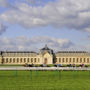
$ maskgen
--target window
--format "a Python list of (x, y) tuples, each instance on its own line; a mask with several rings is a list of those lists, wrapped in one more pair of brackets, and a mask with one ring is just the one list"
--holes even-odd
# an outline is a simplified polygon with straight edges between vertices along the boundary
[(17, 64), (19, 62), (19, 58), (17, 58)]
[(59, 58), (59, 62), (61, 62), (61, 58)]
[(22, 57), (20, 60), (20, 63), (22, 63)]
[(64, 59), (63, 57), (63, 61), (64, 63)]
[(12, 58), (10, 58), (10, 64), (12, 62)]
[(24, 64), (26, 62), (26, 58), (24, 58)]
[(13, 63), (15, 63), (15, 58), (13, 58)]
[(71, 59), (70, 57), (70, 61), (71, 63)]
[(4, 57), (2, 60), (3, 60), (2, 63), (6, 62), (5, 61)]
[(8, 63), (8, 58), (6, 58), (6, 63)]
[(66, 62), (68, 62), (68, 58), (66, 58)]
[(36, 58), (35, 57), (34, 62), (36, 62)]
[(77, 57), (77, 62), (78, 64), (78, 60), (79, 60)]
[(80, 64), (82, 62), (82, 58), (80, 58)]
[(84, 63), (86, 60), (86, 58), (84, 58)]
[(27, 62), (29, 62), (29, 58), (27, 58)]
[(73, 62), (75, 62), (75, 58), (73, 58)]
[(87, 63), (89, 63), (89, 58), (87, 58)]

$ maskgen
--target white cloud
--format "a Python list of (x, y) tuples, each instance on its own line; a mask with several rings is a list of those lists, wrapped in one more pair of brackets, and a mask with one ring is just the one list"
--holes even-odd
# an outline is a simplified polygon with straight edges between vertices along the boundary
[(11, 38), (5, 37), (1, 37), (0, 40), (0, 51), (4, 51), (2, 50), (7, 51), (5, 50), (12, 51), (34, 51), (38, 52), (40, 48), (41, 49), (42, 48), (47, 44), (49, 48), (53, 49), (55, 51), (89, 51), (90, 53), (90, 45), (89, 44), (85, 45), (79, 45), (74, 43), (67, 39), (63, 39), (50, 37), (43, 36), (33, 37), (32, 38), (26, 37), (22, 36), (24, 37)]
[(47, 37), (42, 36), (44, 37), (40, 36), (42, 37), (34, 37), (30, 38), (24, 37), (10, 38), (5, 37), (1, 38), (0, 39), (0, 50), (16, 50), (23, 51), (21, 50), (26, 51), (38, 51), (38, 49), (43, 48), (43, 47), (46, 43), (50, 48), (52, 48), (57, 51), (58, 50), (67, 49), (65, 48), (69, 48), (74, 44), (72, 42), (66, 39), (60, 39)]
[(17, 5), (16, 3), (17, 10), (16, 8), (12, 8), (6, 11), (0, 15), (0, 18), (4, 21), (10, 23), (11, 25), (14, 24), (18, 24), (25, 28), (30, 28), (35, 27), (33, 28), (40, 27), (44, 27), (50, 25), (56, 28), (64, 28), (73, 29), (77, 30), (86, 31), (90, 32), (90, 4), (89, 6), (90, 0), (76, 0), (78, 1), (74, 0), (58, 0), (55, 2), (50, 2), (46, 4), (43, 6), (33, 6), (33, 7), (25, 3), (20, 3), (20, 1)]
[(0, 0), (0, 6), (6, 8), (14, 8), (14, 7), (10, 2), (9, 4), (9, 0)]
[(8, 0), (0, 0), (0, 6), (5, 7), (9, 6), (8, 5)]

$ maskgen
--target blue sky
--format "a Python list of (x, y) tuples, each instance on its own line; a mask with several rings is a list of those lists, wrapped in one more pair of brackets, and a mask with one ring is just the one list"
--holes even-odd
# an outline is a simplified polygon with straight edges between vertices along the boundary
[[(90, 7), (88, 4), (90, 1), (88, 0), (86, 1), (88, 2), (83, 2), (83, 0), (77, 0), (79, 1), (71, 0), (66, 0), (68, 1), (62, 0), (38, 0), (40, 1), (34, 0), (1, 0), (0, 3), (0, 34), (0, 45), (2, 45), (2, 47), (0, 47), (1, 50), (37, 50), (42, 47), (45, 45), (43, 44), (48, 44), (49, 47), (53, 48), (57, 51), (58, 50), (74, 50), (72, 49), (79, 50), (86, 50), (90, 51), (90, 41), (89, 43), (90, 37), (89, 39), (90, 33), (90, 24), (89, 26), (90, 21), (90, 17), (89, 13)], [(26, 41), (23, 40), (27, 39), (26, 40)], [(85, 7), (82, 6), (84, 5)], [(15, 43), (14, 41), (15, 39)]]

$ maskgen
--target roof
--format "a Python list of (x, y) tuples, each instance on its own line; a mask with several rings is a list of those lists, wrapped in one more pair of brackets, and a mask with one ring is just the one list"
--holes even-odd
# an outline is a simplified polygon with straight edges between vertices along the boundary
[(35, 53), (37, 52), (31, 51), (1, 51), (0, 53)]
[(47, 45), (45, 45), (45, 47), (40, 50), (51, 50), (50, 47), (49, 49)]
[(89, 53), (85, 51), (57, 51), (59, 52), (55, 52), (58, 53)]
[(80, 56), (78, 57), (86, 56), (90, 56), (90, 53), (89, 52), (81, 51), (61, 51), (56, 53), (55, 52), (56, 57), (62, 57), (66, 56), (68, 57), (71, 56), (69, 57)]

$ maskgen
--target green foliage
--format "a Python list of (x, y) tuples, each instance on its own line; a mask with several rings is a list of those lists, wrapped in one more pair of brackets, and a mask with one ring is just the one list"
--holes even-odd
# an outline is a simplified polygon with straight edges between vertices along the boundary
[(40, 67), (42, 65), (40, 64), (36, 64), (35, 67)]
[(68, 65), (64, 65), (63, 63), (62, 67), (68, 67)]
[(90, 90), (90, 71), (16, 71), (18, 72), (14, 71), (0, 71), (0, 90)]
[(46, 66), (48, 67), (55, 67), (54, 64), (50, 64), (48, 65)]

